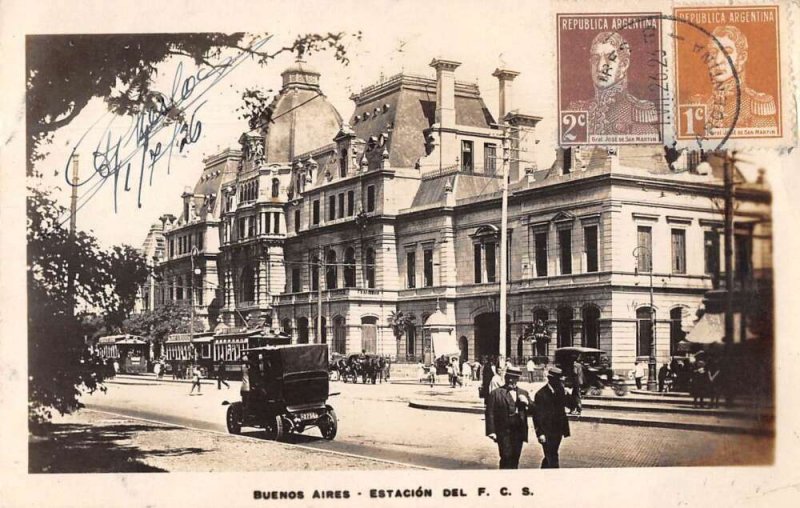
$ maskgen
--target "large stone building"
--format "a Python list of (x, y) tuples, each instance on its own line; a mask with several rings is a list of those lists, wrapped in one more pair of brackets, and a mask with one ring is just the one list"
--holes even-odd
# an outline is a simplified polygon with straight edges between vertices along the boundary
[[(400, 74), (353, 94), (354, 110), (346, 123), (321, 92), (318, 73), (299, 63), (283, 73), (283, 88), (273, 104), (273, 122), (260, 131), (241, 136), (242, 151), (221, 156), (230, 177), (214, 184), (221, 201), (211, 214), (198, 217), (204, 231), (219, 233), (220, 315), (223, 328), (279, 327), (291, 334), (294, 342), (327, 342), (335, 352), (349, 353), (367, 350), (408, 362), (433, 355), (427, 325), (450, 331), (464, 358), (500, 353), (513, 357), (551, 355), (556, 346), (581, 345), (604, 348), (623, 369), (651, 352), (650, 272), (652, 276), (657, 357), (665, 360), (684, 336), (707, 290), (713, 287), (721, 265), (722, 179), (718, 165), (681, 162), (668, 166), (661, 145), (560, 149), (551, 168), (536, 168), (536, 117), (520, 113), (512, 102), (511, 86), (517, 72), (498, 68), (499, 108), (497, 119), (487, 108), (477, 86), (454, 79), (459, 62), (434, 59), (435, 78)], [(762, 181), (737, 186), (735, 266), (742, 281), (755, 273), (754, 268), (771, 269), (769, 252), (761, 252), (752, 239), (769, 235), (770, 193)], [(502, 167), (509, 166), (508, 270), (508, 328), (501, 347), (499, 305)], [(542, 322), (551, 341), (522, 340), (532, 322)], [(398, 310), (417, 319), (405, 330), (393, 330), (389, 320)], [(166, 230), (167, 239), (199, 227), (189, 217)], [(167, 265), (178, 278), (184, 271), (171, 250)], [(208, 256), (202, 276), (213, 285)]]

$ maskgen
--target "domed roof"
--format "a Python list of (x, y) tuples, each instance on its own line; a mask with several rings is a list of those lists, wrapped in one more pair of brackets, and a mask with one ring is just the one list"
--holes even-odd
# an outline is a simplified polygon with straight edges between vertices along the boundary
[(319, 85), (320, 74), (301, 62), (296, 62), (282, 73), (283, 87), (273, 103), (272, 121), (265, 127), (265, 163), (285, 163), (291, 161), (295, 156), (329, 144), (339, 131), (343, 118), (322, 92)]
[(453, 326), (446, 314), (437, 308), (437, 310), (427, 318), (424, 324), (425, 327), (451, 327)]

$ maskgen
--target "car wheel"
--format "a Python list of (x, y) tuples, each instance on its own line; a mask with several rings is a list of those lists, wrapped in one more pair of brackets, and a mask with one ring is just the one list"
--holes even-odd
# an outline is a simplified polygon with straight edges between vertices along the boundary
[(272, 440), (279, 441), (283, 440), (286, 434), (285, 426), (283, 418), (281, 415), (276, 415), (272, 420), (267, 422), (264, 426), (266, 434), (268, 439)]
[(322, 418), (324, 419), (320, 422), (319, 427), (322, 435), (324, 439), (329, 440), (333, 440), (337, 434), (338, 426), (338, 420), (335, 411), (329, 407), (327, 412)]
[(226, 417), (227, 429), (230, 434), (235, 434), (237, 435), (241, 433), (243, 411), (241, 402), (233, 402), (228, 408)]

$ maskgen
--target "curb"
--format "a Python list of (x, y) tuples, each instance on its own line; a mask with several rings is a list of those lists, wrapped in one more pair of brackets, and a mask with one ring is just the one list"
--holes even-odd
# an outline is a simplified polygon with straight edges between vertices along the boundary
[[(128, 380), (136, 380), (160, 383), (164, 382), (171, 383), (175, 383), (192, 384), (192, 379), (174, 379), (165, 377), (160, 379), (153, 375), (142, 375), (118, 374), (113, 378), (109, 378), (104, 381), (111, 383), (117, 379)], [(216, 380), (209, 378), (201, 378), (200, 385), (215, 385)]]
[[(768, 436), (774, 436), (774, 431), (769, 429), (748, 428), (739, 426), (683, 422), (675, 422), (644, 420), (639, 420), (627, 418), (587, 415), (567, 415), (570, 421), (622, 425), (620, 426), (631, 426), (674, 429), (679, 430), (690, 430)], [(485, 414), (483, 409), (472, 406), (442, 405), (429, 404), (424, 402), (411, 400), (408, 407), (417, 409), (433, 411), (444, 411), (475, 414)]]

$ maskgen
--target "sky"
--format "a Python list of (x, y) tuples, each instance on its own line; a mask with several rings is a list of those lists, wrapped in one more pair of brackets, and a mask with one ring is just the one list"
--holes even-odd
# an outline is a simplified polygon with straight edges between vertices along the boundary
[[(363, 9), (346, 16), (325, 12), (335, 6), (320, 3), (312, 18), (299, 17), (260, 24), (259, 29), (279, 28), (263, 49), (274, 49), (291, 41), (298, 33), (336, 31), (361, 32), (360, 40), (351, 37), (346, 40), (350, 65), (343, 65), (326, 52), (306, 56), (306, 63), (321, 72), (321, 89), (344, 118), (348, 118), (354, 107), (349, 95), (402, 71), (435, 77), (429, 64), (434, 57), (463, 62), (456, 72), (456, 80), (477, 82), (489, 110), (497, 117), (498, 87), (492, 72), (500, 66), (521, 72), (514, 82), (513, 109), (543, 117), (536, 131), (540, 140), (535, 157), (539, 167), (549, 167), (555, 157), (556, 73), (555, 43), (547, 30), (533, 32), (532, 26), (543, 27), (542, 19), (549, 19), (547, 10), (520, 9), (518, 16), (508, 16), (488, 3), (468, 3), (455, 22), (446, 5), (430, 4), (424, 17), (410, 3), (391, 12)], [(197, 140), (154, 165), (151, 179), (149, 167), (145, 170), (141, 192), (138, 187), (140, 159), (134, 158), (126, 192), (124, 171), (116, 187), (113, 178), (101, 179), (95, 173), (92, 153), (98, 146), (103, 147), (110, 133), (112, 140), (124, 135), (131, 126), (131, 119), (110, 117), (102, 100), (96, 98), (69, 125), (57, 131), (48, 157), (36, 166), (44, 175), (43, 185), (57, 187), (58, 202), (69, 208), (71, 188), (64, 179), (73, 150), (80, 158), (80, 180), (77, 221), (78, 228), (92, 231), (104, 246), (126, 243), (140, 247), (149, 229), (162, 213), (179, 213), (181, 192), (194, 186), (202, 170), (204, 158), (228, 147), (238, 148), (237, 138), (248, 126), (240, 117), (241, 93), (244, 89), (257, 87), (276, 95), (280, 88), (280, 74), (295, 58), (285, 53), (263, 68), (248, 58), (202, 95), (206, 81), (188, 98), (197, 108), (192, 128), (202, 127)], [(169, 92), (180, 68), (178, 83), (199, 71), (206, 72), (187, 59), (173, 58), (159, 65), (154, 89)], [(153, 138), (167, 146), (172, 132), (166, 129)], [(744, 171), (752, 175), (763, 162), (758, 157), (755, 166)]]

